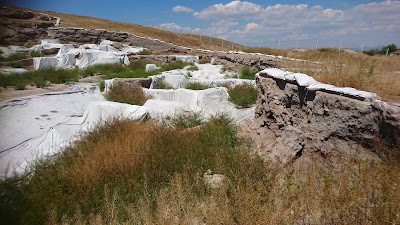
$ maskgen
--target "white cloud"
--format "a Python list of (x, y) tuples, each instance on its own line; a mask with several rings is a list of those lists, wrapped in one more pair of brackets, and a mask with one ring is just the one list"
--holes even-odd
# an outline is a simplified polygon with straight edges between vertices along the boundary
[(193, 16), (197, 18), (204, 19), (217, 19), (222, 17), (229, 18), (249, 17), (259, 13), (262, 11), (262, 6), (249, 2), (243, 1), (245, 2), (237, 1), (233, 1), (229, 3), (224, 5), (225, 4), (218, 4), (212, 5), (202, 11), (193, 13)]
[(160, 24), (157, 28), (164, 30), (166, 30), (171, 31), (177, 33), (189, 33), (198, 34), (202, 32), (203, 31), (199, 28), (183, 27), (177, 24), (173, 23), (163, 23), (165, 24)]
[(178, 5), (178, 6), (173, 7), (172, 11), (173, 10), (175, 12), (191, 13), (195, 11), (194, 10), (188, 7)]

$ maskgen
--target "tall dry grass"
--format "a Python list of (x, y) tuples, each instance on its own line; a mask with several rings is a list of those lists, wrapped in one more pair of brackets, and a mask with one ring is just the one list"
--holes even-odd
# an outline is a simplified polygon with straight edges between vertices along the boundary
[(288, 57), (298, 58), (321, 63), (319, 64), (309, 62), (283, 61), (279, 64), (280, 67), (285, 68), (291, 71), (305, 73), (312, 76), (317, 80), (321, 82), (334, 85), (340, 87), (352, 87), (358, 89), (377, 93), (382, 99), (389, 101), (400, 101), (400, 57), (373, 56), (357, 53), (353, 53), (339, 52), (335, 50), (321, 52), (312, 51), (302, 52), (287, 52)]
[[(217, 117), (196, 129), (184, 130), (150, 122), (143, 123), (124, 121), (115, 121), (98, 128), (58, 156), (38, 162), (27, 178), (15, 177), (0, 182), (0, 219), (9, 224), (204, 224), (382, 224), (398, 224), (400, 220), (400, 164), (385, 161), (379, 162), (369, 162), (349, 159), (343, 160), (341, 166), (328, 169), (313, 165), (301, 168), (285, 167), (265, 163), (250, 153), (245, 141), (236, 137), (236, 129), (226, 117)], [(203, 181), (203, 174), (209, 170), (229, 177), (228, 185), (210, 189)]]

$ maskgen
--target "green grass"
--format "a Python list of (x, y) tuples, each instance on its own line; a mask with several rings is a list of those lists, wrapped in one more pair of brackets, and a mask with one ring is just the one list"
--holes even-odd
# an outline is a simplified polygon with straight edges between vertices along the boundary
[[(0, 74), (0, 86), (6, 87), (7, 86), (13, 86), (20, 90), (24, 89), (28, 85), (35, 85), (38, 87), (43, 87), (51, 83), (57, 84), (77, 81), (80, 78), (99, 74), (103, 75), (103, 79), (122, 78), (145, 78), (149, 76), (156, 75), (164, 71), (176, 69), (180, 69), (193, 64), (182, 62), (174, 62), (162, 65), (162, 69), (148, 72), (145, 71), (146, 61), (136, 61), (127, 66), (120, 64), (109, 64), (95, 65), (82, 70), (74, 69), (46, 69), (28, 72), (21, 74), (9, 74), (11, 75)], [(12, 62), (14, 67), (20, 68), (24, 65), (20, 62)], [(18, 55), (12, 55), (13, 59), (21, 57)]]
[(24, 67), (24, 63), (20, 61), (13, 61), (15, 62), (10, 62), (7, 64), (13, 68), (23, 68)]
[(103, 79), (101, 82), (100, 80), (99, 87), (100, 92), (103, 92), (105, 88), (105, 82)]
[(190, 65), (187, 69), (187, 70), (192, 71), (197, 71), (200, 69), (195, 65)]
[(31, 51), (30, 54), (31, 57), (42, 57), (43, 55), (43, 53), (39, 51)]
[(256, 103), (258, 93), (256, 88), (254, 86), (247, 84), (244, 84), (240, 85), (236, 85), (236, 86), (232, 88), (228, 88), (229, 100), (237, 106), (242, 108), (246, 108)]
[(258, 72), (250, 70), (248, 67), (245, 67), (241, 69), (240, 76), (241, 79), (245, 79), (254, 80), (255, 78), (255, 74)]
[(173, 87), (164, 80), (158, 80), (156, 84), (156, 88), (159, 89), (174, 89)]
[(118, 83), (120, 84), (115, 84), (111, 86), (109, 90), (106, 94), (105, 97), (107, 100), (117, 102), (130, 104), (135, 105), (142, 105), (150, 98), (144, 92), (142, 88), (136, 85), (129, 84), (125, 83)]
[(13, 54), (12, 54), (7, 57), (0, 56), (0, 62), (9, 62), (16, 61), (24, 59), (30, 58), (30, 55), (19, 53), (15, 53)]
[(189, 82), (185, 87), (186, 89), (197, 90), (204, 90), (210, 88), (210, 86), (197, 82)]
[(60, 83), (75, 82), (80, 78), (78, 70), (58, 69), (45, 69), (43, 70), (31, 71), (24, 73), (17, 73), (8, 75), (0, 74), (0, 86), (4, 87), (11, 86), (17, 87), (15, 89), (21, 90), (27, 85), (35, 85), (38, 87), (43, 87), (47, 85), (47, 83), (60, 84)]

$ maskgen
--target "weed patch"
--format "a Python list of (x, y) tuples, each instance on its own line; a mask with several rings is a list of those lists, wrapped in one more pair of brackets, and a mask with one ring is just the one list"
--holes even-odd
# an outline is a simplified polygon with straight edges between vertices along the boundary
[(241, 69), (240, 77), (241, 79), (245, 79), (254, 80), (255, 78), (255, 74), (258, 72), (250, 70), (248, 67), (245, 67)]
[(80, 76), (78, 74), (78, 70), (58, 69), (45, 69), (43, 70), (31, 71), (24, 73), (16, 73), (8, 75), (0, 74), (0, 85), (4, 87), (9, 86), (14, 86), (17, 90), (21, 90), (27, 85), (35, 85), (38, 87), (42, 87), (46, 86), (48, 82), (57, 84), (61, 83), (74, 82), (78, 80)]
[(255, 87), (251, 85), (247, 84), (240, 84), (242, 85), (237, 85), (232, 88), (228, 88), (229, 100), (237, 106), (239, 107), (246, 108), (256, 103), (258, 93)]
[(158, 80), (156, 84), (157, 89), (173, 89), (173, 87), (164, 80)]
[(197, 82), (188, 82), (188, 83), (185, 87), (186, 89), (197, 90), (204, 90), (210, 88), (210, 86)]
[(150, 98), (144, 93), (143, 88), (133, 84), (128, 84), (122, 83), (120, 84), (114, 84), (106, 94), (105, 97), (107, 100), (117, 102), (130, 104), (135, 105), (142, 105)]

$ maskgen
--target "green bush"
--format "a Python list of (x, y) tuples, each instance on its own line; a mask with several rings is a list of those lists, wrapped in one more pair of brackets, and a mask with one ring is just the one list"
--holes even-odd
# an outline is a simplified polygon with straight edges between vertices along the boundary
[(243, 67), (245, 68), (242, 68), (240, 76), (241, 79), (246, 79), (253, 80), (255, 79), (255, 75), (257, 72), (251, 70), (247, 67)]
[(101, 82), (100, 80), (99, 87), (100, 92), (103, 92), (105, 88), (105, 82), (103, 79)]
[(236, 106), (246, 108), (256, 103), (258, 93), (256, 88), (254, 86), (247, 84), (244, 84), (240, 85), (236, 85), (235, 87), (231, 88), (228, 89), (229, 98), (229, 102), (230, 101), (236, 105)]

